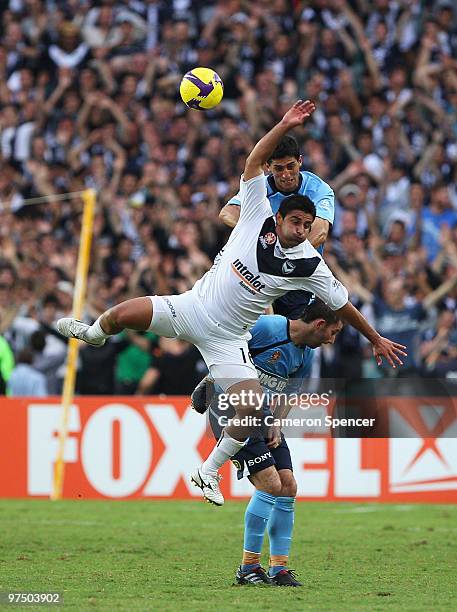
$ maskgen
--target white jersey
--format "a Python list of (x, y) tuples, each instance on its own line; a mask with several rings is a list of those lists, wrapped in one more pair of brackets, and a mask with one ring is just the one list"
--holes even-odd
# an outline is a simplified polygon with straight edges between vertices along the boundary
[(261, 174), (245, 182), (242, 177), (240, 183), (241, 206), (240, 217), (227, 243), (217, 256), (211, 269), (197, 282), (192, 290), (196, 294), (210, 317), (227, 330), (237, 334), (243, 334), (252, 327), (260, 315), (279, 297), (290, 290), (304, 290), (314, 293), (334, 311), (342, 307), (348, 302), (348, 291), (332, 274), (320, 255), (307, 240), (299, 245), (288, 249), (281, 248), (276, 231), (276, 224), (267, 196), (264, 176)]

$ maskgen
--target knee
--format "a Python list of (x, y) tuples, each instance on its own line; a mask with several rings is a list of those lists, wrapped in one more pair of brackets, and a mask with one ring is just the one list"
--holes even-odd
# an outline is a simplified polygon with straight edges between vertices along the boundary
[(108, 326), (107, 329), (111, 329), (113, 327), (124, 327), (123, 322), (123, 303), (116, 305), (106, 311), (102, 316), (101, 323), (103, 329), (107, 328), (102, 324), (106, 322)]
[(258, 489), (259, 490), (269, 494), (275, 497), (277, 497), (281, 495), (282, 488), (280, 480), (278, 478), (278, 481), (273, 481), (266, 483), (262, 484), (262, 486), (257, 487)]
[(278, 473), (275, 468), (272, 466), (256, 473), (249, 477), (250, 480), (257, 490), (276, 497), (281, 494), (282, 484)]
[(281, 471), (280, 476), (281, 489), (279, 495), (283, 497), (296, 497), (297, 493), (297, 484), (292, 472), (289, 470)]

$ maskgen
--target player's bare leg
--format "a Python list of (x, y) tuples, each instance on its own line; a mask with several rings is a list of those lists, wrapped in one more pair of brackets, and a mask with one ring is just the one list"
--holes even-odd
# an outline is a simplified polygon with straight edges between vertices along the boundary
[(275, 497), (279, 496), (281, 493), (282, 485), (278, 470), (273, 465), (253, 474), (248, 477), (251, 482), (257, 490), (267, 493)]
[(145, 331), (150, 327), (153, 311), (152, 300), (148, 297), (141, 297), (132, 299), (122, 302), (111, 308), (101, 315), (100, 320), (101, 327), (107, 334), (112, 335), (116, 334), (125, 329), (131, 329), (137, 331)]
[(57, 323), (57, 329), (63, 335), (69, 338), (76, 338), (84, 341), (93, 346), (102, 346), (106, 341), (109, 336), (119, 333), (125, 329), (131, 329), (137, 331), (146, 331), (149, 327), (151, 323), (153, 311), (152, 302), (149, 297), (142, 297), (125, 301), (111, 308), (105, 312), (90, 326), (73, 318), (66, 318), (60, 319)]
[(227, 391), (228, 395), (239, 399), (233, 407), (239, 420), (247, 418), (247, 425), (228, 424), (223, 431), (226, 435), (244, 443), (248, 437), (252, 436), (256, 433), (260, 433), (263, 415), (262, 410), (264, 393), (258, 379), (249, 379), (233, 384)]
[(281, 484), (281, 488), (280, 492), (277, 496), (288, 497), (296, 497), (297, 493), (297, 483), (295, 479), (292, 471), (288, 469), (282, 469), (277, 472), (279, 476)]
[(262, 404), (263, 392), (258, 379), (249, 379), (236, 383), (227, 389), (227, 394), (240, 400), (234, 407), (236, 411), (236, 417), (241, 418), (248, 417), (248, 422), (243, 425), (228, 425), (224, 430), (218, 442), (204, 463), (191, 474), (191, 480), (193, 484), (201, 489), (204, 497), (207, 501), (218, 506), (223, 505), (224, 499), (219, 487), (220, 476), (217, 474), (220, 467), (243, 447), (247, 438), (259, 432), (262, 424)]

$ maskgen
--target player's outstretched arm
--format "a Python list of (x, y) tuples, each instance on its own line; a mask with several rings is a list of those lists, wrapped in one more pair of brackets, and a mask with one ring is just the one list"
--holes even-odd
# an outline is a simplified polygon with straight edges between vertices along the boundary
[(235, 227), (239, 219), (240, 215), (240, 206), (238, 205), (227, 204), (220, 210), (219, 217), (223, 223), (227, 226), (231, 228)]
[(342, 320), (351, 325), (367, 338), (371, 342), (373, 350), (373, 354), (379, 367), (382, 363), (383, 356), (394, 369), (398, 365), (402, 365), (401, 356), (408, 356), (404, 350), (406, 347), (381, 336), (368, 322), (362, 314), (348, 301), (344, 306), (336, 311)]
[(247, 181), (263, 173), (263, 166), (267, 161), (283, 136), (290, 130), (301, 125), (309, 119), (315, 110), (315, 104), (309, 100), (304, 101), (299, 100), (287, 111), (281, 121), (272, 128), (256, 145), (246, 160), (244, 172), (244, 180)]

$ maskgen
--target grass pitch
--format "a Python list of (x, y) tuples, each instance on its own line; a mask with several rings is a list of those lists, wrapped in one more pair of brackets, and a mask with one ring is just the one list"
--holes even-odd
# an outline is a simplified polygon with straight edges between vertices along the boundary
[[(305, 586), (301, 588), (245, 587), (232, 586), (235, 570), (240, 561), (245, 502), (229, 502), (222, 508), (211, 507), (202, 502), (158, 501), (122, 502), (70, 501), (61, 502), (0, 500), (0, 591), (62, 592), (65, 608), (76, 609), (185, 611), (230, 610), (252, 611), (333, 610), (455, 610), (457, 562), (455, 538), (457, 534), (457, 506), (413, 506), (299, 503), (297, 508), (291, 566)], [(265, 548), (264, 561), (269, 557)]]

